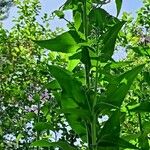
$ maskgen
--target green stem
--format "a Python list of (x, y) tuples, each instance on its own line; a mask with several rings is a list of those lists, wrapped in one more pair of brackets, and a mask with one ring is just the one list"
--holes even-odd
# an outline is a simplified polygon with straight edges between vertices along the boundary
[(97, 142), (96, 129), (96, 117), (94, 113), (93, 115), (93, 120), (91, 125), (92, 137), (92, 150), (97, 150), (97, 145), (96, 140)]
[[(89, 145), (89, 149), (93, 150), (97, 150), (96, 145), (96, 117), (94, 112), (94, 108), (92, 111), (92, 117), (93, 119), (91, 123), (91, 138), (92, 138), (90, 143), (88, 143)], [(88, 23), (87, 16), (87, 12), (86, 8), (87, 10), (87, 5), (86, 0), (84, 0), (83, 3), (83, 22), (84, 32), (86, 43), (88, 40)], [(88, 64), (85, 64), (85, 70), (86, 80), (86, 84), (89, 91), (90, 88), (90, 81), (89, 72), (89, 68)], [(89, 96), (88, 94), (88, 98), (90, 99)], [(97, 90), (97, 86), (96, 84), (96, 88)], [(86, 49), (87, 51), (89, 50), (87, 49)], [(88, 132), (87, 134), (89, 134)], [(97, 75), (98, 77), (98, 74)]]
[[(37, 118), (37, 122), (41, 121), (40, 120), (40, 102), (39, 100), (37, 106), (38, 104), (38, 111)], [(40, 134), (38, 130), (37, 132), (37, 140), (41, 139), (40, 138)], [(39, 150), (39, 147), (37, 147), (37, 150)]]
[[(87, 17), (86, 4), (87, 6), (86, 0), (84, 0), (83, 3), (83, 27), (86, 43), (88, 40), (88, 30), (87, 25), (88, 27), (87, 22)], [(85, 72), (86, 80), (86, 84), (89, 90), (90, 86), (89, 75), (89, 67), (86, 63), (85, 65)], [(87, 48), (86, 50), (88, 51)]]
[(139, 126), (141, 133), (143, 133), (143, 129), (142, 124), (141, 114), (139, 112), (138, 114)]

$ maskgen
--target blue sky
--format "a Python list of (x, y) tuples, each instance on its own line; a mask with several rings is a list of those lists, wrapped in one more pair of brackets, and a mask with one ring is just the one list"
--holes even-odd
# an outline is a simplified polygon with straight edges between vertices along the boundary
[[(49, 13), (50, 13), (55, 10), (59, 8), (65, 1), (66, 0), (40, 0), (42, 5), (42, 8), (41, 15), (46, 12)], [(123, 0), (123, 3), (121, 13), (125, 11), (126, 11), (133, 14), (133, 16), (136, 16), (136, 12), (142, 5), (142, 0)], [(10, 10), (9, 18), (8, 18), (5, 20), (3, 22), (5, 28), (9, 29), (13, 26), (12, 19), (17, 16), (17, 9), (14, 7), (13, 6)], [(66, 22), (62, 20), (58, 20), (56, 17), (56, 19), (50, 22), (51, 28), (53, 30), (55, 30), (56, 27), (62, 27), (66, 29)], [(105, 6), (104, 8), (110, 13), (113, 15), (116, 15), (116, 10), (114, 0), (112, 0), (112, 2), (106, 5)], [(65, 17), (70, 20), (71, 20), (72, 16), (70, 11), (67, 11)]]

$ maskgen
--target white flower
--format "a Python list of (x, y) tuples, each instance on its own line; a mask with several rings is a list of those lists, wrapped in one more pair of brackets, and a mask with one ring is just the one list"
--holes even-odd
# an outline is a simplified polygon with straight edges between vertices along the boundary
[(99, 116), (98, 121), (100, 124), (107, 121), (109, 119), (108, 115), (105, 115), (100, 118)]

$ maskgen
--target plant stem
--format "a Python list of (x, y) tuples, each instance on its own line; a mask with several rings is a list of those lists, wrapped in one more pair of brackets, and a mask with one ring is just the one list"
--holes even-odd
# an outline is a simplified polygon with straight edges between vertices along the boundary
[[(96, 145), (96, 117), (94, 112), (94, 108), (92, 111), (92, 117), (93, 119), (91, 123), (91, 134), (92, 140), (89, 144), (89, 142), (88, 140), (89, 149), (93, 150), (97, 150)], [(87, 16), (87, 12), (86, 8), (87, 10), (87, 5), (86, 0), (84, 0), (83, 3), (83, 22), (84, 32), (86, 43), (88, 40), (88, 23)], [(89, 72), (89, 68), (88, 64), (85, 63), (85, 70), (86, 80), (86, 84), (89, 91), (90, 89), (90, 81)], [(88, 97), (88, 99), (90, 99), (89, 94), (87, 95)], [(87, 51), (88, 51), (88, 49), (84, 49)], [(96, 84), (96, 88), (97, 90), (97, 86)], [(89, 133), (86, 134), (89, 135)], [(89, 51), (88, 54), (89, 56)], [(97, 75), (98, 77), (98, 74)]]
[[(39, 100), (37, 106), (38, 104), (38, 111), (37, 118), (37, 122), (41, 121), (40, 120), (40, 102)], [(37, 140), (41, 139), (40, 138), (40, 134), (38, 130), (37, 132)], [(37, 150), (39, 150), (39, 147), (37, 147)]]
[[(87, 22), (87, 17), (86, 4), (86, 0), (84, 0), (83, 3), (83, 27), (86, 43), (88, 40), (88, 30), (87, 25), (88, 27)], [(89, 76), (89, 67), (86, 63), (85, 65), (85, 72), (86, 80), (86, 84), (89, 90), (90, 87)], [(88, 49), (85, 50), (88, 51)]]

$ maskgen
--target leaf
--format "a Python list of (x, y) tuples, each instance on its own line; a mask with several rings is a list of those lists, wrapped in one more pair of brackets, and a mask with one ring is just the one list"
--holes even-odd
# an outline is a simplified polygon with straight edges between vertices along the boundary
[(117, 9), (117, 17), (119, 15), (121, 8), (122, 4), (122, 0), (115, 0), (116, 5)]
[(112, 69), (120, 68), (126, 66), (126, 65), (130, 65), (133, 61), (125, 61), (121, 62), (115, 62), (107, 63), (107, 65), (103, 68), (107, 70), (111, 68)]
[(46, 140), (37, 140), (39, 141), (32, 142), (31, 146), (45, 147), (49, 147), (52, 146), (51, 143)]
[(31, 144), (31, 146), (47, 147), (52, 147), (50, 146), (62, 148), (64, 150), (76, 150), (76, 148), (71, 146), (70, 144), (69, 146), (69, 143), (63, 141), (53, 142), (51, 143), (46, 140), (38, 140), (40, 141), (36, 141)]
[(125, 148), (132, 149), (133, 150), (134, 148), (134, 150), (139, 148), (136, 147), (136, 146), (128, 142), (121, 138), (119, 138), (118, 141), (105, 141), (102, 143), (100, 144), (102, 145), (97, 147), (101, 150), (116, 150), (120, 147), (123, 148), (127, 149)]
[[(54, 76), (60, 85), (62, 89), (62, 91), (60, 99), (60, 103), (62, 110), (66, 110), (66, 112), (65, 112), (67, 120), (74, 131), (83, 139), (86, 133), (86, 128), (85, 130), (84, 122), (82, 122), (84, 119), (81, 115), (75, 112), (74, 113), (70, 113), (70, 109), (74, 110), (74, 109), (82, 111), (82, 110), (87, 109), (88, 112), (87, 115), (89, 114), (89, 109), (87, 103), (85, 92), (83, 89), (82, 84), (82, 83), (77, 80), (73, 75), (72, 73), (65, 69), (57, 66), (52, 65), (50, 66), (49, 67), (50, 73)], [(61, 76), (60, 74), (61, 72)]]
[(78, 60), (71, 60), (68, 62), (67, 69), (67, 70), (71, 71), (78, 65), (80, 61)]
[(63, 8), (63, 10), (72, 9), (72, 10), (76, 10), (78, 7), (78, 5), (81, 0), (68, 0), (64, 3)]
[(54, 11), (54, 12), (57, 16), (58, 17), (61, 19), (64, 18), (64, 14), (63, 11), (57, 10)]
[(60, 52), (64, 53), (68, 53), (77, 52), (75, 51), (81, 47), (77, 44), (79, 43), (83, 41), (83, 39), (82, 41), (80, 37), (75, 31), (71, 31), (71, 30), (69, 31), (64, 33), (60, 35), (53, 39), (38, 41), (33, 41), (36, 43), (40, 46), (44, 48), (48, 49), (52, 51)]
[(147, 82), (150, 87), (150, 72), (145, 72), (143, 73), (145, 82)]
[(140, 103), (132, 106), (128, 106), (129, 111), (134, 112), (140, 112), (138, 113), (143, 112), (150, 112), (150, 102), (142, 102)]
[(25, 116), (26, 119), (31, 120), (31, 119), (36, 118), (36, 114), (33, 112), (28, 112)]
[(109, 119), (104, 125), (104, 126), (101, 131), (99, 136), (98, 137), (99, 141), (98, 142), (98, 147), (107, 147), (108, 150), (112, 150), (112, 149), (114, 150), (120, 148), (118, 147), (127, 148), (138, 149), (135, 146), (128, 142), (120, 138), (120, 112), (121, 111), (117, 110), (116, 111), (115, 110)]
[(63, 149), (64, 150), (76, 150), (76, 148), (70, 145), (69, 144), (69, 143), (63, 141), (59, 141), (59, 142), (52, 143), (53, 146), (55, 147), (59, 147)]
[(106, 28), (111, 25), (111, 27), (114, 23), (119, 21), (118, 19), (112, 16), (103, 9), (102, 8), (98, 8), (92, 7), (94, 8), (90, 11), (89, 18), (89, 22), (90, 22), (89, 26), (90, 30), (94, 27), (91, 26), (95, 25), (95, 26), (100, 28), (101, 31), (102, 29), (102, 31), (106, 29), (104, 28)]
[(82, 50), (81, 57), (81, 61), (84, 65), (85, 64), (86, 69), (84, 70), (86, 70), (86, 74), (89, 74), (91, 66), (91, 62), (89, 52), (90, 51), (86, 48), (88, 47), (83, 47)]
[(69, 57), (70, 60), (77, 59), (81, 59), (82, 53), (82, 51), (79, 51), (75, 53)]
[(110, 142), (108, 141), (114, 142), (112, 141), (116, 142), (119, 138), (120, 132), (120, 113), (117, 109), (116, 111), (112, 113), (111, 117), (109, 119), (104, 125), (104, 126), (101, 130), (100, 135), (98, 137), (99, 141), (98, 143), (99, 147), (103, 142)]
[(76, 11), (74, 15), (74, 25), (77, 30), (80, 28), (82, 21), (82, 17), (80, 12), (78, 11)]
[[(60, 85), (63, 91), (63, 93), (67, 94), (68, 97), (73, 98), (73, 99), (76, 103), (81, 104), (81, 105), (86, 103), (86, 98), (85, 93), (82, 87), (82, 83), (78, 81), (78, 80), (73, 77), (72, 73), (67, 70), (66, 70), (63, 68), (56, 66), (52, 65), (48, 67), (50, 72), (56, 79)], [(61, 72), (61, 76), (60, 74)]]
[(34, 127), (36, 131), (40, 131), (39, 132), (46, 130), (52, 130), (53, 128), (49, 122), (40, 122), (36, 123)]
[(103, 61), (107, 61), (107, 60), (111, 59), (112, 56), (114, 52), (114, 50), (116, 39), (118, 35), (118, 34), (125, 22), (123, 21), (121, 22), (119, 22), (112, 27), (103, 35), (102, 36), (101, 38), (103, 46), (101, 51), (102, 55), (101, 53), (101, 58)]
[(113, 105), (116, 106), (120, 107), (131, 86), (133, 82), (136, 77), (141, 71), (144, 66), (145, 65), (140, 65), (136, 67), (131, 70), (128, 71), (118, 77), (116, 77), (116, 79), (112, 82), (110, 82), (107, 88), (107, 92), (106, 93), (107, 97), (105, 102)]
[(44, 86), (49, 90), (60, 90), (61, 88), (58, 82), (56, 81), (58, 80), (53, 80), (51, 81)]
[(137, 47), (131, 47), (133, 51), (140, 55), (141, 56), (148, 56), (150, 59), (150, 50), (149, 46), (139, 46)]
[(74, 114), (80, 116), (81, 118), (85, 118), (86, 120), (90, 119), (91, 115), (90, 117), (89, 111), (82, 109), (82, 110), (74, 108), (70, 109), (70, 108), (66, 109), (62, 109), (58, 110), (59, 113), (63, 113), (67, 115), (68, 114), (72, 114), (73, 115)]
[(138, 139), (139, 146), (141, 147), (141, 150), (149, 150), (150, 146), (149, 148), (149, 143), (147, 134), (145, 135), (146, 134), (141, 134), (141, 135)]

